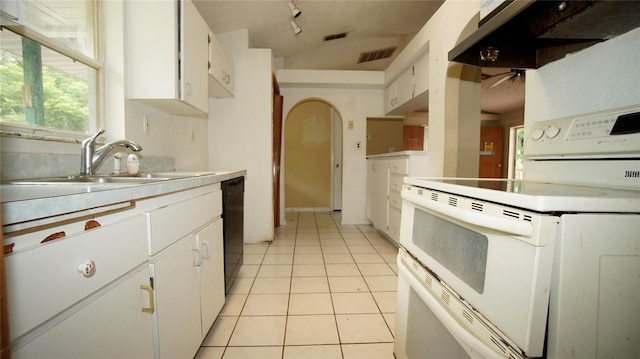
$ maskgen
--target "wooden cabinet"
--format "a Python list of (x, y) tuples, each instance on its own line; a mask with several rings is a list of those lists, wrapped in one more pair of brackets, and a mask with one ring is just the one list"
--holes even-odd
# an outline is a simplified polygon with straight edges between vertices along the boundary
[(125, 1), (127, 84), (128, 98), (139, 101), (172, 114), (206, 118), (208, 113), (208, 95), (209, 29), (206, 23), (190, 0), (175, 0), (171, 1)]
[(234, 92), (234, 85), (235, 79), (234, 64), (232, 59), (216, 38), (214, 34), (210, 32), (209, 35), (209, 78), (208, 83), (209, 97), (219, 98), (232, 97)]
[(423, 153), (418, 154), (409, 152), (400, 152), (407, 155), (386, 155), (373, 156), (368, 159), (367, 198), (367, 215), (373, 226), (397, 243), (399, 239), (400, 221), (402, 206), (401, 191), (405, 176), (426, 176), (427, 164), (427, 155)]

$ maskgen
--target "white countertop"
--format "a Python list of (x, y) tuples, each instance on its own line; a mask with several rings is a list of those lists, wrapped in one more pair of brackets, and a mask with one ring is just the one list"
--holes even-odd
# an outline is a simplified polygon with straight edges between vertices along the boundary
[(407, 151), (392, 152), (388, 153), (384, 153), (372, 155), (368, 155), (367, 158), (368, 159), (384, 158), (389, 157), (409, 156), (420, 155), (427, 155), (428, 153), (429, 152), (425, 151), (407, 150)]
[(71, 213), (77, 211), (120, 203), (125, 201), (136, 200), (216, 183), (241, 176), (246, 176), (246, 170), (237, 170), (235, 171), (185, 172), (185, 177), (149, 183), (104, 183), (24, 184), (4, 184), (0, 186), (0, 198), (2, 202), (2, 225), (6, 226)]

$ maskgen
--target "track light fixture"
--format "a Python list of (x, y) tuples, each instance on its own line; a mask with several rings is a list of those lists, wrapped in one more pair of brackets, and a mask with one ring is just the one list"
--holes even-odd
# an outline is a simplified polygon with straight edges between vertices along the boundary
[(290, 24), (295, 35), (298, 36), (301, 32), (302, 31), (300, 27), (299, 27), (295, 21), (296, 20), (291, 20)]
[(301, 10), (298, 8), (297, 7), (293, 1), (289, 1), (288, 4), (289, 7), (293, 18), (296, 18), (302, 14)]

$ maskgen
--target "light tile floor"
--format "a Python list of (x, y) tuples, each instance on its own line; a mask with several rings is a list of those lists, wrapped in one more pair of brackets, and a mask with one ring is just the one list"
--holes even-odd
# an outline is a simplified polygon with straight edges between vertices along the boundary
[(341, 226), (340, 212), (287, 212), (286, 225), (278, 228), (274, 242), (270, 244), (245, 244), (244, 264), (220, 314), (196, 355), (196, 359), (270, 358), (287, 359), (307, 358), (330, 359), (334, 358), (355, 359), (392, 359), (396, 298), (397, 271), (396, 260), (397, 248), (371, 226)]

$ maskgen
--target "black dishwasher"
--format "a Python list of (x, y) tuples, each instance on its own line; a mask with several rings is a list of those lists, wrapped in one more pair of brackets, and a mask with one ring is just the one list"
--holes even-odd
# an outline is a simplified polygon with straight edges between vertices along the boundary
[(243, 262), (243, 245), (244, 241), (243, 234), (243, 215), (244, 193), (244, 177), (238, 177), (233, 179), (221, 182), (221, 186), (223, 197), (223, 215), (222, 213), (223, 222), (224, 260), (225, 284), (225, 294), (228, 293), (236, 278), (239, 270)]

